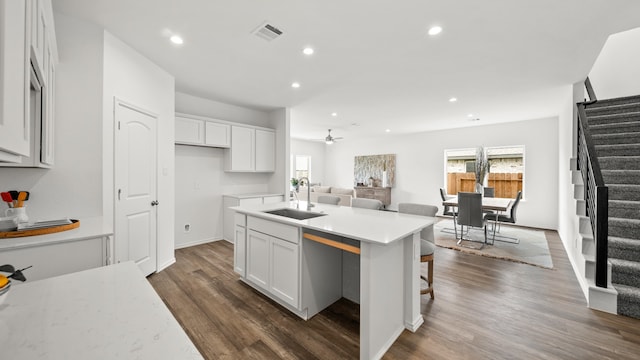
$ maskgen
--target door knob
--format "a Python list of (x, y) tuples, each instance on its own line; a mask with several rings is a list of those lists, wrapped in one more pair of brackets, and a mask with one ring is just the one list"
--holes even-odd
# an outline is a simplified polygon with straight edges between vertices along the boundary
[(154, 206), (158, 205), (160, 203), (156, 200), (155, 200), (151, 202), (151, 205)]

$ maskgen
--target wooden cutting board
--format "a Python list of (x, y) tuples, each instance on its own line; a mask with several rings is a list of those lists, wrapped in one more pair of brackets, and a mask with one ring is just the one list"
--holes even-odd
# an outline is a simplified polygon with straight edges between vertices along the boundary
[(45, 228), (26, 230), (16, 231), (0, 232), (0, 238), (12, 238), (30, 236), (49, 234), (78, 228), (80, 224), (79, 220), (71, 219), (72, 223), (63, 225), (56, 226)]

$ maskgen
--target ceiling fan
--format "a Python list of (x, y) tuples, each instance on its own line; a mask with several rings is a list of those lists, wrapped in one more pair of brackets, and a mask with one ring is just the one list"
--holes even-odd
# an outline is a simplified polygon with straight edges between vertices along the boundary
[(336, 140), (344, 139), (341, 137), (335, 137), (331, 136), (331, 129), (328, 129), (328, 134), (325, 138), (324, 140), (326, 144), (331, 145), (329, 144), (334, 144), (332, 143)]

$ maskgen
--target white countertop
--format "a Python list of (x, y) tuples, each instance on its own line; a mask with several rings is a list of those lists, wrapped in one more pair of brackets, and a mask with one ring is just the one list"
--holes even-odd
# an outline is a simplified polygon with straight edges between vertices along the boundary
[(30, 236), (14, 238), (4, 238), (0, 239), (0, 251), (31, 247), (57, 243), (84, 240), (113, 235), (113, 226), (104, 223), (103, 217), (91, 217), (89, 218), (79, 218), (80, 224), (78, 228), (45, 235)]
[(0, 358), (28, 360), (35, 359), (203, 359), (198, 351), (175, 319), (133, 262), (128, 262), (70, 274), (12, 287), (4, 304), (0, 305)]
[(282, 193), (242, 193), (240, 194), (224, 194), (223, 196), (235, 198), (240, 199), (252, 198), (263, 197), (280, 196), (284, 196), (284, 194)]
[[(296, 208), (296, 201), (268, 204), (230, 207), (235, 211), (249, 215), (263, 218), (282, 223), (325, 232), (361, 241), (382, 244), (387, 244), (403, 238), (434, 223), (435, 218), (384, 211), (373, 210), (344, 206), (321, 204), (315, 204), (310, 212), (326, 213), (327, 215), (304, 220), (298, 220), (266, 213), (263, 211), (285, 208)], [(305, 210), (307, 205), (305, 201), (300, 201), (299, 210)]]

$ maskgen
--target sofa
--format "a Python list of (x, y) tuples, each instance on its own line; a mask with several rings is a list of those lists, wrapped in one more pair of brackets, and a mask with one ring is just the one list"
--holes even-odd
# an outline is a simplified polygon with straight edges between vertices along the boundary
[[(355, 190), (352, 188), (341, 188), (329, 186), (311, 186), (310, 199), (312, 203), (318, 203), (318, 197), (324, 195), (337, 196), (341, 199), (338, 205), (343, 206), (351, 206), (351, 201), (355, 196)], [(306, 201), (307, 195), (307, 187), (300, 186), (297, 195), (300, 200)]]

